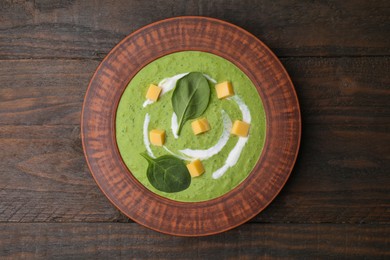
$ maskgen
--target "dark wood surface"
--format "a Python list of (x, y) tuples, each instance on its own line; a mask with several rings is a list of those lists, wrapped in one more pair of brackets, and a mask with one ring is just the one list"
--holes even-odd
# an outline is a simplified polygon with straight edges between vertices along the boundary
[(159, 259), (258, 259), (263, 256), (265, 258), (295, 258), (299, 259), (326, 258), (330, 259), (351, 258), (362, 256), (369, 256), (376, 259), (388, 255), (388, 233), (379, 225), (349, 225), (327, 224), (247, 224), (234, 230), (213, 236), (192, 238), (175, 237), (157, 233), (134, 223), (38, 223), (34, 225), (22, 223), (11, 223), (9, 224), (0, 224), (0, 246), (5, 249), (0, 253), (11, 258), (46, 258), (46, 257), (70, 259), (70, 258), (109, 259), (123, 258), (142, 259), (146, 258)]
[[(219, 257), (224, 258), (293, 257), (297, 258), (326, 257), (351, 257), (384, 258), (390, 257), (390, 35), (390, 4), (386, 1), (316, 1), (308, 3), (303, 1), (158, 1), (154, 3), (146, 1), (0, 1), (0, 258), (88, 258), (113, 256), (119, 258)], [(204, 15), (224, 19), (243, 27), (265, 42), (281, 59), (294, 83), (301, 106), (303, 126), (301, 147), (297, 163), (288, 182), (280, 194), (268, 208), (248, 223), (229, 232), (206, 238), (178, 238), (160, 234), (133, 223), (114, 208), (99, 190), (88, 171), (82, 153), (79, 124), (82, 100), (90, 78), (101, 60), (123, 37), (144, 25), (165, 18), (179, 15)]]

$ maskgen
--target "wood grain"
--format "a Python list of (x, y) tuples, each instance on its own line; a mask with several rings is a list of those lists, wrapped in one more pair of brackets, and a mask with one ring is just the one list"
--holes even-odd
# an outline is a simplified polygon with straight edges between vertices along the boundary
[[(297, 163), (290, 179), (281, 193), (270, 206), (251, 221), (267, 223), (387, 223), (390, 218), (389, 175), (389, 146), (383, 144), (390, 142), (390, 120), (386, 115), (390, 114), (388, 102), (390, 76), (388, 72), (390, 58), (288, 58), (282, 59), (294, 82), (301, 103), (303, 123), (303, 139)], [(113, 207), (98, 189), (88, 171), (82, 154), (79, 123), (82, 99), (87, 83), (97, 65), (97, 61), (63, 60), (24, 60), (20, 61), (1, 61), (0, 66), (0, 136), (0, 195), (0, 221), (25, 222), (118, 221), (129, 221)], [(24, 108), (22, 113), (8, 113), (7, 106), (22, 108), (26, 99), (34, 98), (33, 106)], [(64, 97), (74, 105), (59, 108)], [(49, 97), (56, 101), (50, 110), (46, 108)]]
[(0, 62), (0, 125), (78, 125), (80, 122), (80, 113), (84, 94), (90, 78), (98, 65), (98, 61), (46, 60), (9, 60)]
[(122, 215), (115, 209), (111, 205), (101, 193), (91, 177), (82, 154), (80, 135), (80, 127), (73, 126), (0, 126), (0, 157), (2, 161), (0, 172), (0, 222), (48, 222), (53, 221), (57, 222), (70, 221), (108, 221), (120, 219)]
[[(360, 0), (289, 1), (241, 0), (186, 1), (174, 0), (141, 1), (135, 0), (30, 0), (26, 1), (2, 0), (0, 6), (0, 221), (0, 259), (31, 258), (67, 259), (72, 258), (170, 258), (224, 258), (228, 259), (279, 258), (338, 258), (389, 259), (390, 182), (389, 178), (390, 160), (389, 142), (390, 128), (389, 116), (390, 54), (390, 6), (387, 0), (364, 1)], [(303, 122), (302, 145), (296, 166), (288, 183), (272, 204), (252, 221), (274, 224), (246, 224), (232, 231), (211, 237), (187, 239), (161, 235), (135, 224), (112, 223), (128, 221), (107, 200), (93, 183), (82, 156), (78, 132), (81, 104), (86, 86), (99, 62), (122, 38), (142, 26), (161, 19), (179, 15), (203, 15), (223, 19), (243, 27), (265, 42), (281, 59), (292, 78), (300, 100)], [(322, 223), (318, 224), (297, 224), (293, 223)]]
[(127, 223), (53, 224), (48, 223), (34, 224), (25, 224), (0, 224), (0, 258), (5, 259), (25, 258), (86, 259), (108, 259), (124, 258), (147, 259), (207, 259), (211, 258), (220, 259), (263, 259), (286, 258), (290, 259), (315, 258), (366, 258), (374, 259), (390, 257), (388, 249), (390, 241), (390, 225), (344, 225), (326, 224), (320, 225), (274, 224), (265, 225), (257, 224), (248, 224), (225, 233), (210, 237), (196, 238), (187, 238), (167, 236), (146, 229), (136, 224)]
[(279, 0), (275, 1), (242, 0), (228, 1), (221, 0), (211, 1), (207, 0), (193, 1), (167, 0), (149, 1), (106, 0), (86, 1), (82, 0), (62, 1), (37, 0), (33, 1), (21, 1), (3, 0), (0, 4), (0, 59), (31, 58), (74, 58), (101, 59), (124, 37), (135, 30), (150, 23), (173, 16), (190, 15), (208, 16), (225, 20), (246, 29), (262, 40), (279, 56), (339, 56), (390, 55), (390, 15), (390, 7), (387, 0), (377, 0), (368, 2), (363, 0), (347, 1), (330, 0), (317, 2)]

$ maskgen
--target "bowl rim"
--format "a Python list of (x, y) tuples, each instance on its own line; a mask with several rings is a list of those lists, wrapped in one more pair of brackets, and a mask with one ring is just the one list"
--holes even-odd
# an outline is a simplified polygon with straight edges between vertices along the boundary
[[(178, 16), (165, 19), (149, 24), (138, 29), (133, 32), (120, 41), (106, 56), (100, 63), (92, 76), (85, 94), (82, 109), (81, 118), (81, 135), (83, 151), (89, 170), (98, 186), (103, 193), (115, 207), (128, 217), (138, 223), (146, 227), (162, 233), (180, 236), (203, 236), (217, 234), (234, 228), (246, 222), (265, 209), (274, 199), (280, 192), (286, 183), (291, 173), (297, 159), (299, 149), (301, 140), (301, 117), (299, 104), (297, 95), (290, 77), (281, 62), (276, 56), (265, 44), (252, 34), (238, 26), (219, 19), (201, 16)], [(278, 190), (267, 201), (263, 206), (257, 209), (255, 214), (248, 215), (246, 218), (235, 224), (223, 229), (216, 230), (212, 232), (208, 232), (189, 234), (169, 232), (148, 225), (143, 222), (138, 221), (132, 216), (122, 210), (101, 185), (95, 174), (88, 157), (86, 139), (84, 131), (85, 127), (85, 112), (87, 104), (86, 100), (92, 88), (93, 81), (105, 63), (109, 58), (114, 53), (129, 39), (147, 29), (168, 22), (175, 22), (189, 19), (202, 20), (208, 22), (216, 22), (234, 29), (253, 38), (262, 48), (266, 50), (268, 55), (276, 62), (283, 75), (287, 80), (287, 85), (291, 86), (290, 90), (293, 95), (292, 99), (296, 100), (297, 110), (297, 118), (296, 125), (298, 133), (295, 152), (293, 150), (294, 156), (282, 185), (279, 185)], [(199, 205), (204, 204), (216, 203), (227, 196), (234, 191), (239, 192), (255, 170), (254, 168), (245, 179), (230, 191), (216, 198), (205, 201), (195, 202), (186, 202), (176, 201), (159, 195), (149, 190), (132, 175), (130, 170), (123, 161), (115, 138), (115, 146), (120, 157), (120, 162), (128, 171), (131, 178), (135, 180), (141, 188), (165, 201), (169, 204)], [(115, 121), (118, 105), (126, 87), (133, 77), (146, 65), (164, 56), (174, 53), (184, 51), (200, 51), (210, 53), (218, 56), (231, 62), (247, 75), (247, 76), (253, 83), (257, 87), (252, 75), (247, 70), (227, 57), (219, 55), (215, 53), (206, 50), (194, 49), (179, 49), (164, 53), (147, 62), (141, 66), (134, 72), (121, 92), (119, 97), (114, 105), (115, 109), (114, 117), (111, 117), (111, 123), (114, 127), (113, 131), (115, 132)], [(265, 152), (265, 147), (268, 140), (269, 124), (268, 107), (264, 106), (266, 114), (266, 136), (263, 149), (259, 157), (257, 165)], [(262, 100), (264, 100), (262, 93), (258, 92)]]

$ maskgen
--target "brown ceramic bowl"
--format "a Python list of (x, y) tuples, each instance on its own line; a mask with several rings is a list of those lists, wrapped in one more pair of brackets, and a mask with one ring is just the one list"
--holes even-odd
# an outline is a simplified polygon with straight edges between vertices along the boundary
[[(146, 26), (134, 32), (121, 41), (107, 56), (97, 69), (91, 80), (84, 99), (81, 123), (81, 130), (84, 152), (90, 170), (99, 187), (110, 201), (124, 214), (140, 224), (157, 231), (169, 234), (183, 236), (199, 236), (215, 234), (231, 229), (247, 221), (262, 211), (275, 197), (286, 183), (295, 162), (299, 146), (301, 133), (300, 112), (297, 97), (292, 83), (287, 73), (278, 59), (263, 43), (250, 33), (234, 25), (220, 20), (203, 17), (178, 17), (164, 20)], [(239, 185), (228, 193), (218, 198), (203, 202), (189, 203), (175, 201), (159, 196), (145, 188), (131, 173), (122, 160), (116, 143), (115, 128), (115, 120), (117, 107), (122, 94), (129, 82), (140, 69), (157, 58), (173, 52), (192, 50), (208, 52), (222, 57), (230, 61), (242, 70), (252, 81), (257, 89), (265, 107), (267, 124), (265, 144), (260, 158), (251, 174)]]

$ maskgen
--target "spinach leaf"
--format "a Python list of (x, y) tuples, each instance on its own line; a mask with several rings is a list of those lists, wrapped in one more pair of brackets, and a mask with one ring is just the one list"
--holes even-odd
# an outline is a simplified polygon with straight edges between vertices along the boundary
[(161, 191), (169, 193), (178, 192), (184, 190), (188, 188), (191, 182), (191, 177), (189, 172), (186, 166), (183, 161), (175, 157), (170, 155), (166, 155), (156, 158), (157, 159), (151, 158), (146, 152), (141, 154), (148, 162), (147, 177), (152, 186)]
[(176, 86), (174, 90), (171, 98), (173, 109), (177, 116), (179, 125), (177, 134), (180, 134), (182, 128), (185, 122), (191, 119), (194, 119), (202, 115), (207, 108), (209, 103), (210, 97), (210, 88), (207, 80), (203, 74), (199, 72), (192, 72), (177, 81)]

